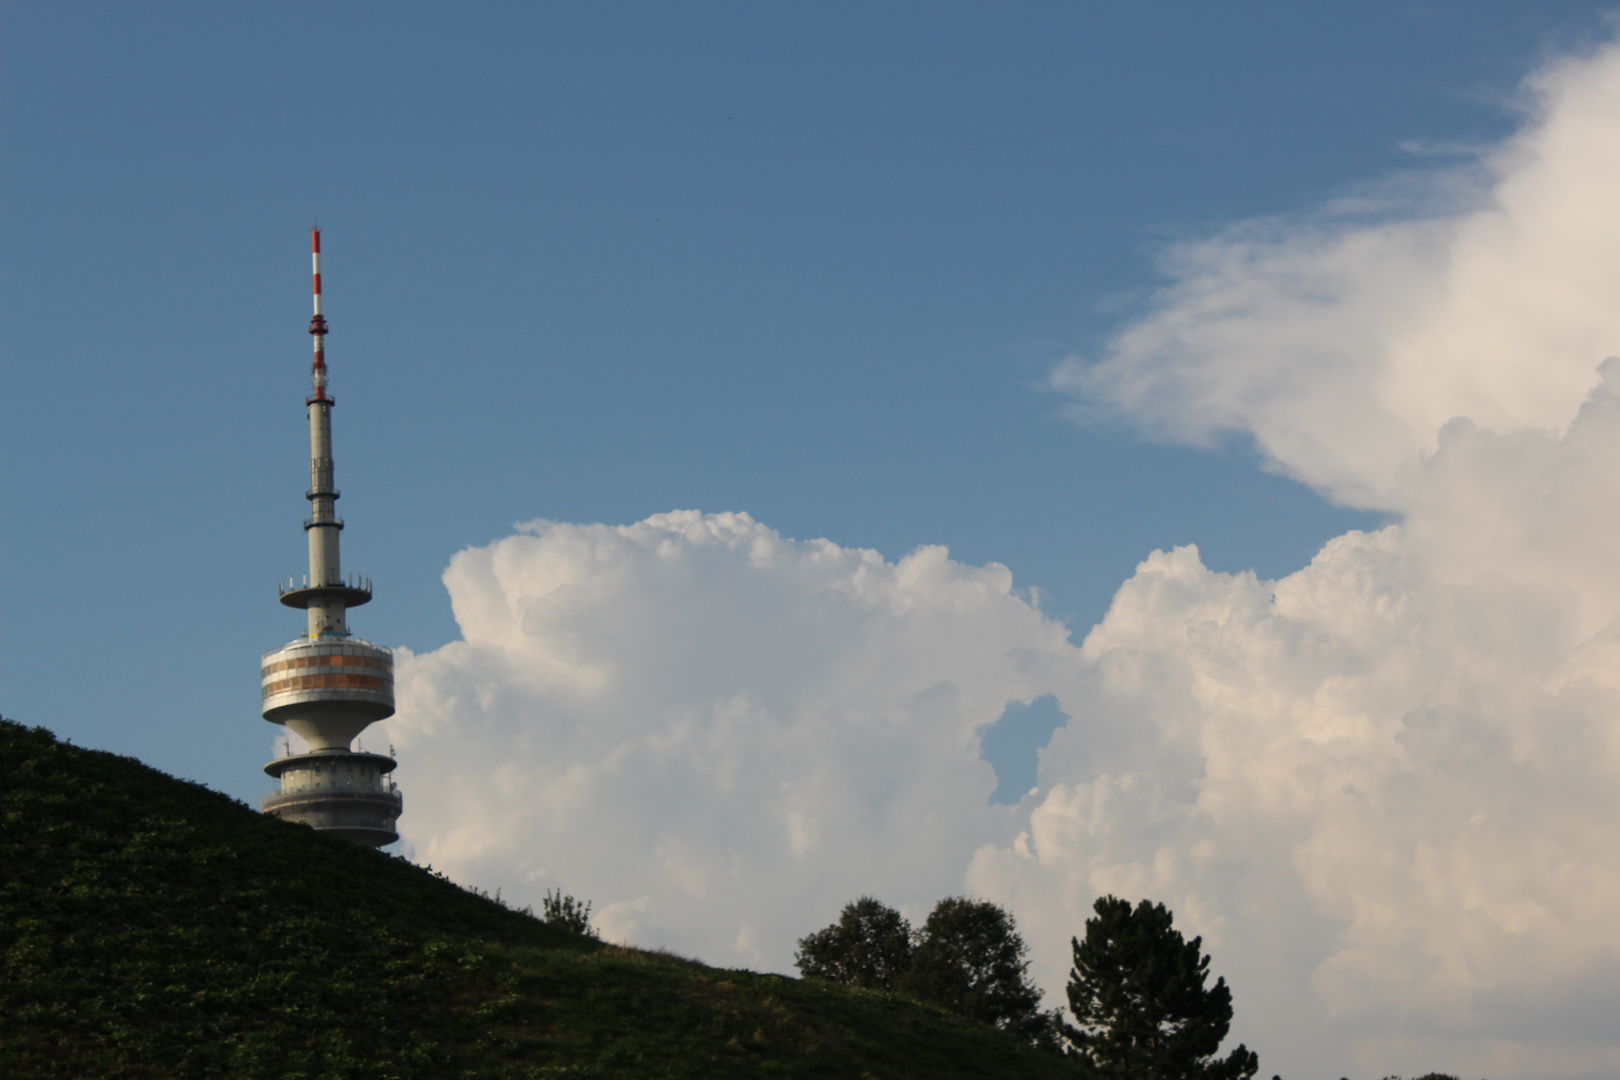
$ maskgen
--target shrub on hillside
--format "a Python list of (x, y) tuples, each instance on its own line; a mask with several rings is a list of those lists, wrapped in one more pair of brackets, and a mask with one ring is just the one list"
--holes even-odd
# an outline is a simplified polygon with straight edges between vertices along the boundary
[(542, 921), (550, 926), (581, 937), (597, 937), (589, 923), (591, 902), (587, 901), (582, 904), (571, 896), (563, 894), (560, 889), (555, 891), (548, 890), (542, 902)]

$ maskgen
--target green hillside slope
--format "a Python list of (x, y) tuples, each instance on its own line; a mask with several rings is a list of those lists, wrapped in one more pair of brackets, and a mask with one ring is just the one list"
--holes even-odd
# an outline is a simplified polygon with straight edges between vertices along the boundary
[(0, 1074), (10, 1078), (233, 1077), (928, 1077), (1066, 1077), (1080, 1075), (1070, 1062), (931, 1008), (888, 996), (769, 975), (713, 969), (681, 959), (574, 938), (399, 859), (260, 815), (223, 795), (164, 775), (134, 760), (63, 744), (46, 732), (0, 720)]

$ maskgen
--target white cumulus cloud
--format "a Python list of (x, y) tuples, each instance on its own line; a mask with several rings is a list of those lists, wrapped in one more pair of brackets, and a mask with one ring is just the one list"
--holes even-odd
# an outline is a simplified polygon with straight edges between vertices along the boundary
[[(1499, 436), (1453, 425), (1425, 473), (1436, 484), (1496, 480), (1503, 457), (1516, 460), (1522, 486), (1498, 510), (1552, 513), (1536, 493), (1559, 487), (1568, 512), (1536, 522), (1544, 544), (1536, 559), (1493, 565), (1464, 515), (1445, 528), (1427, 515), (1372, 533), (1352, 532), (1329, 543), (1308, 567), (1276, 582), (1206, 570), (1191, 547), (1147, 559), (1082, 647), (1088, 680), (1064, 706), (1080, 719), (1056, 735), (1043, 760), (1044, 795), (1015, 843), (983, 847), (968, 874), (974, 890), (1011, 904), (1039, 940), (1053, 940), (1080, 922), (1099, 893), (1161, 898), (1210, 946), (1247, 1009), (1243, 1033), (1286, 1068), (1337, 1062), (1333, 1044), (1362, 1072), (1437, 1068), (1485, 1076), (1613, 1075), (1620, 1061), (1612, 1020), (1620, 1003), (1620, 925), (1610, 916), (1620, 897), (1620, 625), (1582, 580), (1586, 500), (1614, 500), (1620, 447), (1620, 387), (1603, 386), (1567, 435)], [(1047, 985), (1060, 985), (1066, 957), (1046, 953), (1037, 968)], [(1561, 579), (1548, 571), (1568, 554)]]
[(1059, 929), (1099, 891), (1143, 891), (1186, 911), (1273, 1020), (1261, 1042), (1310, 1062), (1300, 1031), (1370, 1072), (1435, 1068), (1494, 1077), (1620, 1074), (1620, 931), (1609, 914), (1620, 901), (1620, 577), (1612, 554), (1620, 517), (1620, 375), (1620, 295), (1620, 217), (1609, 194), (1620, 181), (1620, 53), (1611, 47), (1552, 65), (1527, 83), (1533, 106), (1523, 131), (1465, 168), (1408, 176), (1371, 204), (1333, 206), (1306, 220), (1249, 222), (1169, 254), (1172, 283), (1096, 362), (1066, 361), (1053, 376), (1083, 413), (1114, 412), (1157, 436), (1204, 445), (1231, 431), (1252, 438), (1274, 467), (1345, 503), (1400, 512), (1400, 525), (1334, 539), (1308, 567), (1275, 583), (1206, 571), (1191, 548), (1147, 559), (1084, 644), (1092, 699), (1065, 704), (1071, 713), (1148, 727), (1158, 757), (1099, 759), (1082, 722), (1058, 734), (1042, 765), (1047, 792), (1017, 843), (982, 849), (969, 879)]
[(1614, 213), (1614, 181), (1620, 174), (1620, 65), (1612, 47), (1593, 57), (1553, 64), (1526, 83), (1532, 116), (1520, 134), (1460, 168), (1410, 175), (1366, 198), (1343, 199), (1306, 220), (1250, 220), (1209, 239), (1177, 245), (1164, 258), (1173, 283), (1156, 298), (1151, 314), (1123, 330), (1099, 362), (1068, 361), (1054, 373), (1054, 385), (1079, 395), (1085, 411), (1118, 411), (1161, 437), (1207, 445), (1231, 430), (1251, 436), (1278, 469), (1353, 505), (1403, 511), (1411, 507), (1405, 484), (1447, 420), (1460, 415), (1497, 430), (1564, 427), (1596, 381), (1596, 361), (1620, 348), (1620, 214)]
[(624, 527), (536, 522), (518, 535), (456, 555), (445, 576), (464, 639), (427, 655), (399, 657), (400, 715), (390, 723), (409, 803), (402, 826), (418, 857), (456, 876), (532, 901), (552, 886), (597, 899), (607, 935), (690, 950), (717, 962), (780, 968), (789, 965), (793, 940), (835, 917), (840, 904), (867, 890), (916, 907), (962, 888), (962, 869), (974, 846), (994, 840), (1011, 811), (985, 812), (996, 778), (978, 754), (976, 729), (997, 719), (1009, 700), (1034, 697), (1054, 658), (1075, 653), (1066, 631), (1015, 593), (1006, 568), (961, 566), (939, 548), (922, 548), (896, 563), (825, 541), (789, 541), (743, 514), (676, 512)]
[[(1399, 513), (1399, 524), (1333, 539), (1308, 566), (1277, 581), (1207, 570), (1192, 547), (1150, 554), (1080, 643), (1015, 589), (1006, 567), (968, 567), (929, 547), (889, 563), (876, 553), (785, 538), (743, 514), (669, 513), (627, 527), (536, 522), (495, 544), (458, 553), (445, 576), (464, 640), (400, 662), (400, 713), (387, 727), (400, 749), (406, 836), (420, 860), (528, 903), (553, 886), (596, 899), (608, 935), (686, 950), (713, 962), (787, 970), (795, 939), (831, 920), (842, 902), (870, 892), (921, 916), (936, 899), (966, 889), (1010, 905), (1035, 952), (1035, 977), (1056, 999), (1067, 976), (1067, 947), (1100, 893), (1164, 900), (1235, 988), (1238, 1036), (1260, 1051), (1267, 1076), (1448, 1072), (1502, 1078), (1620, 1076), (1620, 699), (1620, 363), (1620, 245), (1620, 56), (1613, 48), (1551, 65), (1528, 83), (1534, 105), (1520, 134), (1465, 167), (1408, 176), (1377, 200), (1299, 220), (1247, 223), (1170, 255), (1171, 286), (1098, 360), (1063, 364), (1053, 378), (1086, 412), (1111, 411), (1163, 437), (1207, 444), (1229, 431), (1252, 437), (1274, 466), (1339, 500)], [(1016, 807), (988, 806), (995, 781), (975, 734), (1008, 704), (1049, 694), (1071, 719), (1042, 754), (1038, 788)]]

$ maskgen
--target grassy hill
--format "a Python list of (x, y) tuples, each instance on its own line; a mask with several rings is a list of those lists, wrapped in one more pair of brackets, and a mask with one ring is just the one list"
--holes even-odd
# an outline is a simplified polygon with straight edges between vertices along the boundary
[(601, 1077), (1057, 1078), (1081, 1075), (1073, 1064), (992, 1030), (899, 998), (771, 975), (715, 969), (667, 955), (609, 946), (566, 934), (396, 858), (255, 813), (230, 797), (172, 778), (131, 759), (63, 744), (46, 731), (0, 722), (0, 1075), (10, 1078), (228, 1077), (234, 1078)]

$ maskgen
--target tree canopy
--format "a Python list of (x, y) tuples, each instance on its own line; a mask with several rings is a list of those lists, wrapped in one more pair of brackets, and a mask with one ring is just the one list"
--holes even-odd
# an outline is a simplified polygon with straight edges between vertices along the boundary
[(938, 903), (922, 928), (914, 932), (902, 914), (870, 897), (863, 897), (844, 907), (839, 922), (801, 939), (795, 962), (804, 977), (893, 991), (1036, 1041), (1053, 1039), (1058, 1020), (1037, 1010), (1042, 992), (1027, 979), (1027, 949), (1010, 914), (993, 903), (965, 897), (950, 897)]
[(1143, 899), (1133, 910), (1129, 902), (1109, 895), (1095, 902), (1096, 917), (1086, 920), (1085, 941), (1072, 940), (1074, 963), (1067, 989), (1070, 1008), (1081, 1026), (1066, 1031), (1079, 1056), (1103, 1077), (1139, 1080), (1249, 1080), (1258, 1070), (1258, 1056), (1241, 1045), (1221, 1060), (1213, 1057), (1228, 1032), (1233, 1011), (1230, 991), (1222, 978), (1206, 990), (1209, 956), (1200, 954), (1201, 937), (1188, 942), (1173, 928), (1171, 913), (1162, 905)]
[(800, 940), (794, 962), (803, 976), (872, 989), (893, 990), (899, 977), (909, 968), (914, 947), (911, 926), (899, 912), (868, 896), (845, 905), (838, 922)]
[(1012, 915), (994, 903), (965, 897), (950, 897), (938, 903), (923, 926), (911, 965), (898, 984), (901, 992), (969, 1018), (1036, 1040), (1051, 1034), (1055, 1019), (1039, 1011), (1041, 991), (1027, 979), (1027, 947), (1017, 931)]

